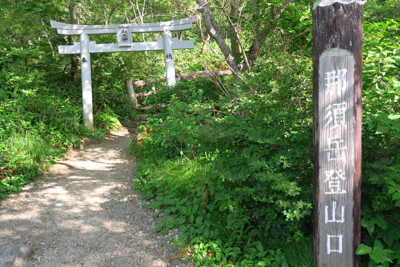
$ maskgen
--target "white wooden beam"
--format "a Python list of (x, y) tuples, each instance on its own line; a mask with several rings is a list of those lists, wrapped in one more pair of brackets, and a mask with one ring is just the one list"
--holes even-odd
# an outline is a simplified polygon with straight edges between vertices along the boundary
[(120, 27), (124, 28), (128, 27), (133, 28), (156, 27), (174, 26), (186, 24), (191, 24), (197, 22), (199, 16), (195, 16), (193, 17), (188, 18), (172, 21), (154, 23), (132, 24), (122, 24), (100, 25), (84, 25), (70, 24), (62, 23), (54, 21), (50, 21), (52, 29), (53, 28), (69, 30), (86, 30), (109, 29), (114, 29)]
[(194, 15), (194, 17), (180, 20), (164, 22), (156, 23), (130, 24), (124, 24), (102, 25), (81, 25), (60, 23), (55, 21), (51, 21), (51, 27), (57, 29), (58, 34), (65, 35), (75, 35), (75, 36), (83, 34), (94, 35), (117, 34), (119, 28), (130, 28), (132, 33), (142, 33), (163, 32), (164, 30), (175, 31), (181, 31), (193, 28), (192, 27), (192, 24), (197, 21), (198, 17)]
[[(164, 46), (163, 39), (157, 39), (157, 42), (142, 42), (132, 43), (132, 46), (128, 47), (120, 47), (117, 43), (107, 44), (98, 44), (94, 41), (89, 43), (89, 53), (117, 52), (128, 52), (141, 51), (160, 50), (164, 50)], [(75, 41), (73, 45), (58, 46), (59, 54), (79, 54), (81, 50), (80, 49), (80, 43)], [(182, 49), (194, 49), (194, 41), (190, 40), (178, 41), (178, 38), (173, 38), (172, 47), (173, 50)]]

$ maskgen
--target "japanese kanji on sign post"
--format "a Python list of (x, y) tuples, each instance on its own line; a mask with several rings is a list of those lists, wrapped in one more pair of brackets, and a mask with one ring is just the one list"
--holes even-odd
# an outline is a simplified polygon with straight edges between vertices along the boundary
[(313, 71), (314, 153), (314, 176), (313, 180), (314, 198), (314, 266), (335, 267), (360, 266), (359, 258), (355, 253), (357, 246), (360, 242), (361, 186), (361, 118), (362, 109), (361, 105), (362, 45), (363, 28), (362, 23), (363, 6), (364, 2), (360, 0), (322, 0), (313, 7)]
[[(172, 37), (171, 31), (181, 31), (191, 29), (193, 23), (197, 21), (198, 17), (194, 17), (173, 21), (155, 23), (133, 24), (107, 25), (81, 25), (67, 24), (51, 21), (51, 27), (57, 29), (58, 34), (76, 36), (80, 36), (80, 42), (76, 42), (72, 45), (59, 46), (59, 54), (81, 54), (82, 97), (83, 115), (84, 125), (93, 131), (93, 115), (91, 69), (90, 53), (115, 52), (147, 51), (152, 50), (164, 50), (164, 54), (166, 67), (166, 78), (168, 86), (175, 84), (175, 74), (173, 49), (190, 49), (194, 48), (194, 43), (192, 40), (180, 41)], [(163, 32), (163, 39), (157, 39), (157, 42), (132, 42), (132, 34), (137, 33), (151, 33), (154, 32)], [(117, 38), (117, 43), (107, 44), (97, 44), (89, 41), (89, 35), (104, 35), (107, 34), (116, 34)]]

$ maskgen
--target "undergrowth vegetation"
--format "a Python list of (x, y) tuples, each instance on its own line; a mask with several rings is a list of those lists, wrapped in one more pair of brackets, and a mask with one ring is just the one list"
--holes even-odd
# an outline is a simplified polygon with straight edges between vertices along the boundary
[[(0, 58), (3, 63), (0, 75), (0, 123), (0, 199), (4, 198), (37, 177), (39, 173), (46, 170), (52, 163), (69, 149), (80, 145), (82, 139), (86, 136), (99, 139), (103, 138), (106, 132), (114, 128), (120, 127), (119, 120), (123, 121), (131, 111), (128, 96), (117, 86), (107, 90), (111, 93), (108, 99), (112, 104), (110, 108), (108, 102), (100, 98), (101, 89), (96, 90), (94, 94), (95, 114), (94, 113), (96, 131), (91, 132), (82, 125), (82, 106), (80, 97), (81, 93), (80, 83), (70, 81), (64, 76), (57, 72), (56, 68), (44, 76), (40, 67), (32, 68), (28, 71), (24, 69), (14, 70), (21, 62), (14, 56), (18, 52), (6, 50), (0, 53)], [(51, 77), (56, 74), (60, 77), (60, 81), (54, 81)], [(100, 83), (95, 83), (95, 89), (105, 87)], [(52, 81), (49, 85), (47, 81)]]
[[(308, 6), (301, 2), (293, 2), (274, 25), (260, 50), (251, 72), (240, 74), (240, 81), (228, 76), (180, 82), (166, 91), (163, 81), (137, 90), (149, 92), (154, 85), (159, 92), (146, 96), (141, 104), (157, 106), (150, 112), (147, 125), (141, 127), (142, 140), (133, 141), (130, 148), (139, 160), (134, 186), (151, 202), (149, 208), (156, 210), (161, 219), (156, 230), (165, 235), (171, 228), (179, 228), (183, 234), (174, 242), (183, 248), (189, 247), (197, 266), (312, 266), (312, 152), (312, 21)], [(137, 23), (137, 18), (131, 20), (127, 14), (132, 1), (75, 1), (68, 2), (36, 0), (21, 4), (17, 1), (6, 1), (0, 7), (2, 21), (0, 45), (0, 200), (15, 192), (37, 176), (69, 149), (79, 145), (84, 136), (99, 139), (112, 129), (117, 129), (134, 115), (126, 87), (126, 80), (156, 80), (165, 74), (165, 59), (162, 51), (126, 53), (91, 54), (95, 132), (91, 132), (83, 126), (79, 55), (58, 55), (56, 46), (71, 44), (80, 37), (63, 37), (50, 27), (50, 19), (68, 23), (75, 20), (72, 15), (78, 15), (80, 24), (106, 24)], [(400, 51), (399, 0), (369, 0), (365, 6), (363, 53), (362, 193), (362, 243), (356, 252), (362, 256), (362, 266), (400, 266), (400, 72)], [(177, 72), (188, 73), (207, 68), (212, 71), (228, 69), (215, 53), (220, 53), (217, 44), (195, 28), (185, 32), (185, 39), (194, 40), (198, 44), (194, 50), (178, 50), (174, 55)], [(177, 15), (178, 8), (169, 1), (156, 1), (150, 6), (161, 14), (151, 14), (151, 21), (171, 12), (170, 19), (187, 17), (186, 10)], [(253, 42), (255, 21), (243, 19), (240, 34), (246, 52)], [(133, 34), (134, 42), (153, 41), (162, 35), (154, 33), (149, 35)], [(98, 43), (115, 43), (115, 35), (89, 37)], [(277, 1), (260, 1), (267, 13), (281, 6)], [(259, 1), (242, 1), (248, 5), (244, 12), (250, 15), (254, 14), (251, 4)], [(108, 21), (102, 18), (106, 5), (111, 9)], [(224, 25), (219, 16), (218, 22), (228, 32), (229, 25)], [(238, 62), (245, 59), (236, 54)]]
[[(156, 209), (162, 218), (156, 230), (166, 234), (170, 228), (179, 228), (184, 234), (175, 242), (183, 246), (191, 246), (194, 260), (200, 266), (312, 266), (312, 79), (311, 59), (305, 55), (295, 56), (281, 51), (273, 53), (273, 57), (258, 60), (253, 72), (245, 77), (245, 83), (227, 79), (221, 82), (200, 79), (195, 82), (181, 82), (171, 89), (162, 91), (148, 98), (147, 103), (156, 105), (167, 102), (168, 108), (158, 107), (159, 114), (149, 114), (148, 124), (141, 129), (148, 136), (141, 141), (132, 143), (131, 149), (140, 160), (134, 184), (136, 189), (143, 191), (145, 197), (152, 200), (149, 208)], [(362, 243), (356, 252), (362, 256), (363, 266), (398, 266), (400, 262), (400, 155), (399, 145), (400, 131), (399, 99), (400, 95), (399, 71), (400, 61), (398, 25), (394, 20), (383, 22), (365, 23), (363, 85), (363, 132), (362, 213)]]

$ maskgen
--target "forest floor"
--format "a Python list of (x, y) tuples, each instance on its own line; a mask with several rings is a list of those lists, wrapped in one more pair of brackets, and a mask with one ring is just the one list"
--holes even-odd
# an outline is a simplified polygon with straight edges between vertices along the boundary
[(177, 259), (174, 244), (170, 241), (180, 235), (176, 229), (164, 236), (154, 231), (160, 218), (153, 218), (154, 212), (147, 210), (144, 206), (149, 203), (142, 199), (139, 194), (132, 190), (132, 180), (135, 174), (135, 159), (127, 149), (132, 135), (124, 128), (119, 132), (111, 132), (106, 139), (96, 144), (90, 144), (84, 150), (74, 151), (52, 166), (49, 172), (6, 200), (0, 203), (0, 245), (22, 243), (32, 245), (37, 250), (32, 262), (34, 266), (161, 266), (194, 266), (193, 263)]

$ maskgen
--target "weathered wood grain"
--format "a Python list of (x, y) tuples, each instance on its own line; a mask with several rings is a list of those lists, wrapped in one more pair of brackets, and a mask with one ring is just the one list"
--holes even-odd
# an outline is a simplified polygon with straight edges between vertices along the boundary
[(320, 127), (319, 132), (319, 183), (320, 187), (319, 196), (319, 232), (320, 238), (319, 249), (320, 253), (319, 260), (328, 266), (349, 266), (345, 263), (352, 262), (352, 252), (353, 220), (352, 216), (353, 206), (353, 186), (352, 182), (354, 170), (353, 138), (354, 134), (353, 123), (354, 112), (352, 106), (354, 83), (353, 75), (354, 69), (354, 60), (352, 54), (348, 51), (334, 48), (326, 51), (320, 56), (319, 75), (319, 123)]
[[(357, 246), (360, 242), (361, 162), (361, 103), (362, 37), (363, 32), (362, 21), (363, 8), (358, 1), (346, 3), (339, 3), (335, 1), (320, 1), (321, 5), (316, 5), (313, 12), (313, 104), (314, 120), (313, 124), (314, 144), (314, 176), (313, 180), (314, 196), (314, 266), (341, 267), (360, 266), (359, 257), (354, 254)], [(339, 241), (343, 244), (340, 250)]]

